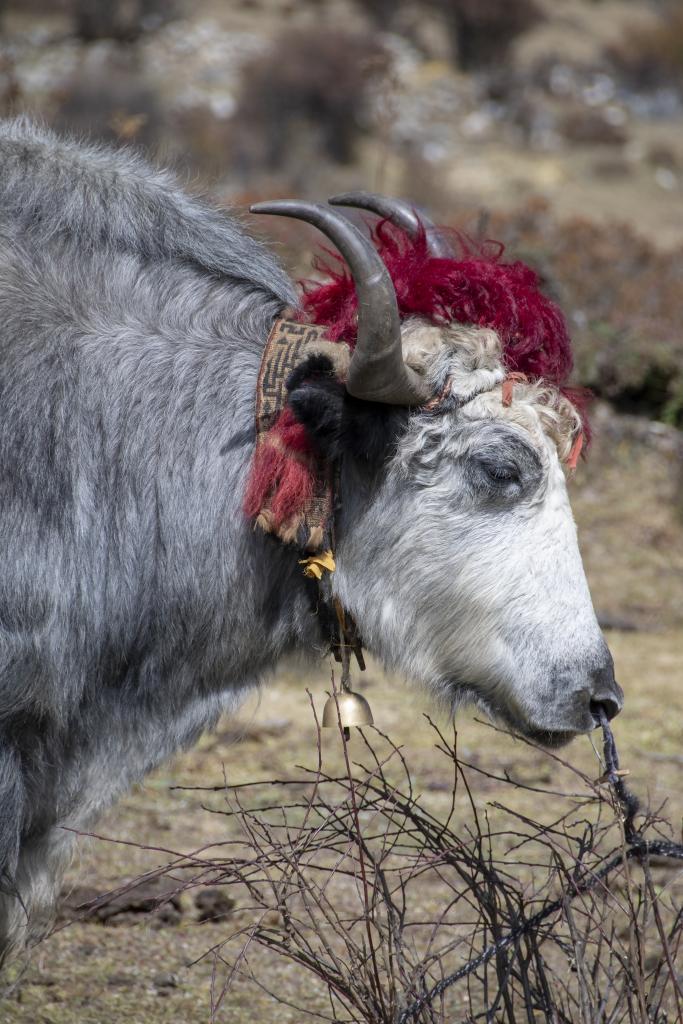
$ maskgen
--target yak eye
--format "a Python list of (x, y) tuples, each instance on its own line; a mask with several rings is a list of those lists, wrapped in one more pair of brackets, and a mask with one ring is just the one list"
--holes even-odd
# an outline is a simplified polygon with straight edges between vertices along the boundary
[(465, 459), (465, 472), (476, 499), (488, 503), (508, 505), (531, 493), (543, 480), (543, 469), (537, 453), (525, 439), (510, 431), (503, 431), (499, 427), (489, 428), (479, 426), (479, 437), (475, 438)]
[(518, 482), (520, 478), (518, 468), (510, 464), (504, 465), (496, 464), (487, 466), (486, 470), (491, 477), (502, 482)]
[(521, 479), (519, 468), (515, 463), (508, 461), (500, 461), (481, 457), (478, 461), (486, 477), (491, 481), (498, 484), (504, 484), (519, 483)]

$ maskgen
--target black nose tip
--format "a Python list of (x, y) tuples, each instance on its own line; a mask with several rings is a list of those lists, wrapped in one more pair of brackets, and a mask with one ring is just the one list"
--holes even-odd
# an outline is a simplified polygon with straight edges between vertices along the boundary
[(615, 680), (613, 663), (610, 656), (609, 662), (605, 664), (593, 674), (593, 683), (590, 709), (599, 723), (599, 716), (597, 712), (599, 706), (603, 708), (608, 720), (612, 720), (622, 709), (624, 700), (623, 691)]

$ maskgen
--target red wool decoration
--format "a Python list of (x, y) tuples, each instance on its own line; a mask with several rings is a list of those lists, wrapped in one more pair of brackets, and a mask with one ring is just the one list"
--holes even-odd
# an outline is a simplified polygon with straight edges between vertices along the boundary
[[(392, 277), (401, 317), (420, 316), (438, 324), (454, 322), (492, 328), (501, 338), (506, 366), (512, 371), (536, 378), (543, 378), (559, 387), (565, 385), (572, 368), (571, 346), (564, 317), (558, 307), (539, 290), (539, 276), (523, 262), (502, 263), (503, 245), (490, 241), (478, 248), (462, 234), (451, 232), (462, 256), (456, 259), (430, 257), (424, 232), (413, 239), (388, 221), (379, 221), (373, 232), (373, 240)], [(329, 279), (322, 283), (304, 282), (303, 307), (308, 319), (327, 326), (330, 340), (343, 339), (351, 345), (355, 344), (357, 303), (353, 281), (340, 258), (329, 252), (337, 266), (318, 261), (316, 267)]]
[[(440, 233), (449, 235), (455, 251), (460, 250), (460, 258), (436, 258), (429, 255), (426, 235), (423, 231), (413, 238), (387, 220), (380, 220), (372, 230), (372, 239), (392, 278), (401, 318), (420, 316), (436, 324), (454, 322), (492, 328), (502, 341), (504, 362), (510, 372), (519, 372), (532, 379), (543, 379), (556, 386), (577, 409), (583, 422), (585, 444), (591, 440), (586, 408), (591, 395), (587, 390), (566, 387), (573, 367), (573, 355), (565, 318), (557, 305), (541, 292), (539, 274), (520, 261), (503, 263), (504, 245), (491, 239), (479, 245), (455, 230), (438, 229)], [(308, 320), (326, 327), (330, 340), (344, 339), (351, 347), (355, 346), (357, 301), (353, 282), (342, 259), (335, 252), (324, 250), (331, 261), (316, 260), (315, 267), (328, 278), (323, 282), (303, 282), (303, 308)]]

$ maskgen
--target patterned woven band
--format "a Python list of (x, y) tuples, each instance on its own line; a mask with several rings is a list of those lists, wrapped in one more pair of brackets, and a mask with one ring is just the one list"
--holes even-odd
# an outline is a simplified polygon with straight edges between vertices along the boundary
[(310, 354), (312, 345), (318, 350), (332, 345), (324, 339), (326, 328), (279, 318), (274, 323), (264, 350), (258, 378), (256, 400), (256, 465), (270, 453), (273, 457), (284, 456), (297, 462), (309, 481), (308, 493), (294, 514), (284, 519), (273, 514), (274, 493), (267, 494), (261, 504), (256, 520), (256, 525), (287, 543), (293, 543), (306, 551), (317, 552), (328, 544), (332, 512), (332, 484), (330, 467), (324, 464), (307, 446), (302, 450), (291, 450), (282, 431), (287, 421), (287, 380), (292, 370)]

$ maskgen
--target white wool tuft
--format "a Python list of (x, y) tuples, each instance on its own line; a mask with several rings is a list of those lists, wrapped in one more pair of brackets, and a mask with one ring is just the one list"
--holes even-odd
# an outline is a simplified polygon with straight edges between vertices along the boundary
[(408, 365), (431, 380), (435, 393), (441, 393), (448, 383), (452, 396), (458, 399), (464, 415), (469, 418), (498, 418), (514, 422), (531, 434), (540, 449), (544, 448), (542, 434), (551, 439), (562, 462), (569, 460), (576, 439), (583, 429), (580, 414), (558, 388), (546, 381), (514, 380), (511, 405), (504, 405), (502, 384), (508, 374), (503, 364), (501, 339), (493, 329), (464, 325), (438, 326), (418, 318), (413, 318), (403, 323), (402, 332), (404, 359)]

